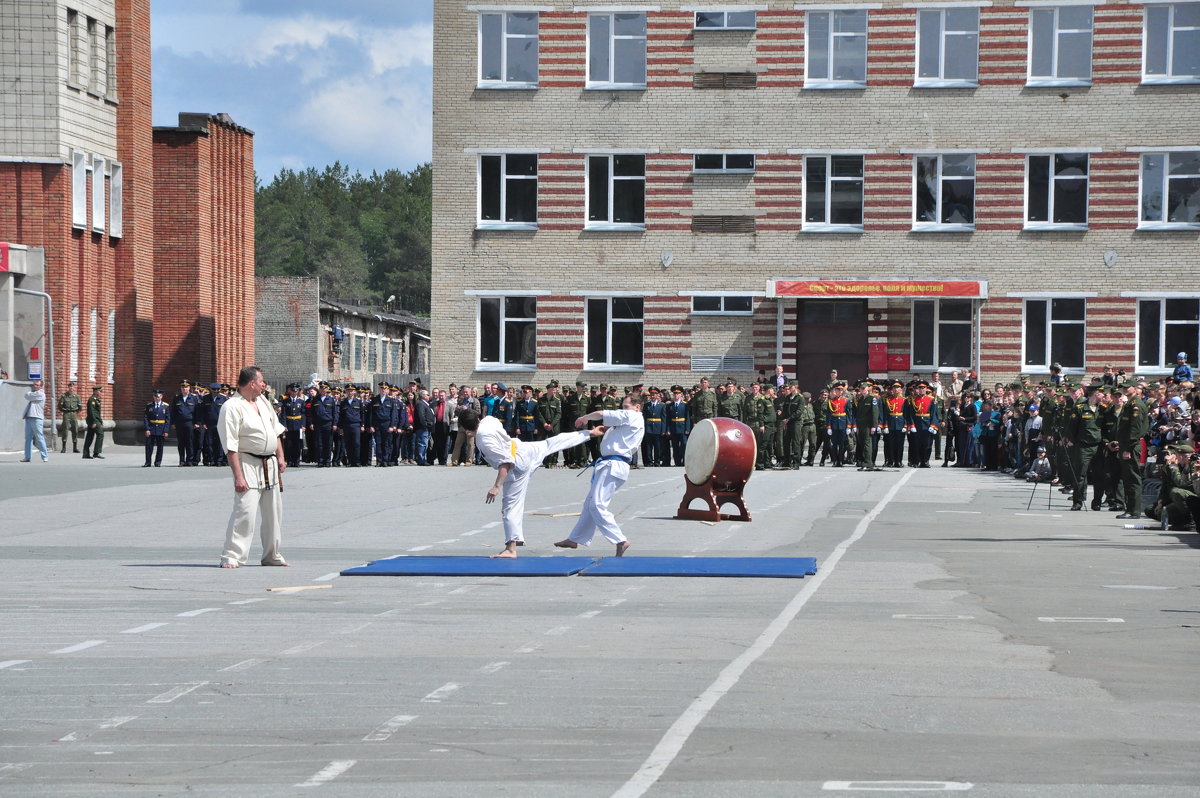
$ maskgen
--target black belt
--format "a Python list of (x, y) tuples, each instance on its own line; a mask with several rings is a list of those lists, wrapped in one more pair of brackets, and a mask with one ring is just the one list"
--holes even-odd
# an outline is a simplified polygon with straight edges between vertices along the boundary
[[(276, 458), (276, 453), (263, 455), (246, 452), (243, 452), (238, 454), (244, 454), (255, 458), (259, 460), (263, 471), (264, 483), (263, 489), (267, 490), (271, 489), (269, 470), (265, 463)], [(282, 493), (282, 485), (281, 490)]]

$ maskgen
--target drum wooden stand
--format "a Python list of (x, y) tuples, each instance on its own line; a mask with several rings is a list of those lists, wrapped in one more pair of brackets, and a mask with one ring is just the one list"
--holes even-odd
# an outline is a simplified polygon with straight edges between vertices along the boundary
[[(700, 421), (693, 430), (685, 454), (685, 494), (677, 511), (676, 519), (715, 522), (730, 520), (749, 522), (751, 518), (744, 501), (743, 492), (753, 470), (757, 454), (755, 436), (750, 428), (738, 421), (726, 418), (717, 418)], [(720, 513), (720, 506), (732, 504), (739, 510), (737, 514)], [(703, 509), (692, 509), (688, 506), (697, 498), (707, 506)]]

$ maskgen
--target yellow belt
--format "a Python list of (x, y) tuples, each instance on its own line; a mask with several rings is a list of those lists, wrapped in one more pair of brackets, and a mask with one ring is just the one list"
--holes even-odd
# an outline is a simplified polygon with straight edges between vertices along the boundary
[(510, 441), (511, 450), (511, 454), (515, 461), (517, 454), (517, 441), (514, 440)]
[(290, 415), (285, 417), (290, 420), (298, 420), (302, 418), (302, 416), (296, 415), (294, 416)]
[(151, 420), (151, 423), (163, 424), (167, 422), (164, 420)]
[(523, 420), (533, 420), (535, 417), (531, 415), (526, 416), (525, 415), (521, 416), (522, 421)]

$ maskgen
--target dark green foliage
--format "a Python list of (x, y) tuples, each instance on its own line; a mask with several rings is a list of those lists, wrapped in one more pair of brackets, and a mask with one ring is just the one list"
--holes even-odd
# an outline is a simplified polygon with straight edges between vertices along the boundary
[(266, 276), (319, 276), (323, 297), (350, 298), (383, 302), (391, 293), (397, 296), (396, 306), (423, 315), (429, 313), (431, 260), (431, 166), (427, 163), (407, 173), (395, 170), (363, 176), (337, 162), (321, 171), (311, 168), (301, 172), (283, 169), (269, 185), (256, 187), (256, 274)]

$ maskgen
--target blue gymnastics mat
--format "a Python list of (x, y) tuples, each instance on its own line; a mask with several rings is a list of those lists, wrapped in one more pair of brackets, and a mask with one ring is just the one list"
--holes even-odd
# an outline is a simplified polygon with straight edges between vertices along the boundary
[(534, 577), (569, 576), (580, 572), (593, 563), (595, 558), (578, 556), (522, 557), (511, 559), (472, 556), (402, 556), (370, 562), (366, 565), (347, 569), (340, 572), (341, 576), (412, 576), (421, 575), (444, 576), (515, 576)]
[(796, 557), (753, 557), (735, 558), (713, 557), (656, 557), (627, 556), (623, 557), (605, 557), (582, 571), (581, 576), (611, 577), (626, 576), (715, 577), (772, 578), (799, 578), (817, 573), (816, 558)]

